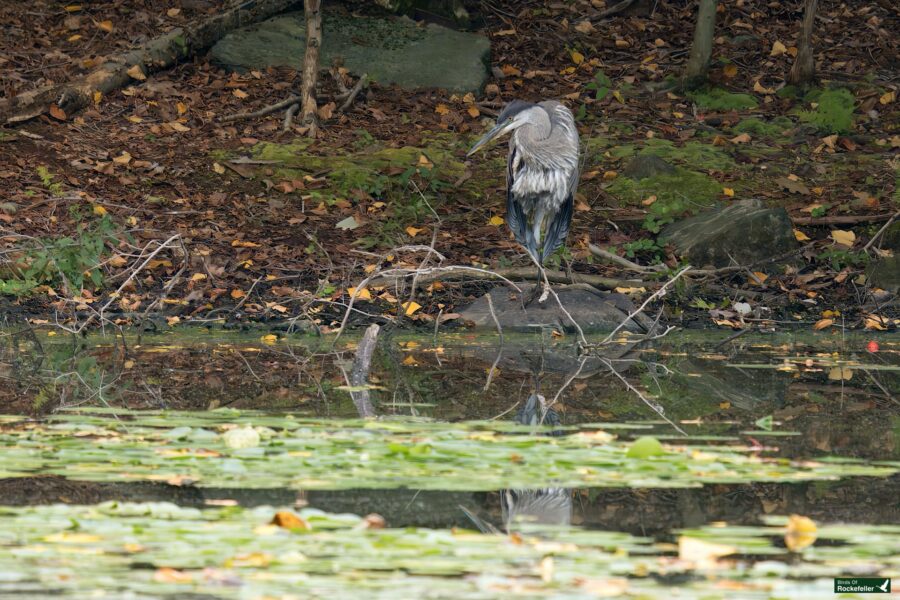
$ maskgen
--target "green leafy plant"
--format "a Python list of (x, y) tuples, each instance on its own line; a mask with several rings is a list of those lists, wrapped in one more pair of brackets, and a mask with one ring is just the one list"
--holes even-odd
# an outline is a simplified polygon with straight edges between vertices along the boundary
[(0, 294), (19, 296), (26, 295), (39, 285), (66, 285), (74, 292), (81, 290), (87, 281), (96, 288), (103, 284), (103, 274), (99, 266), (105, 256), (107, 242), (115, 241), (118, 229), (107, 214), (100, 219), (79, 227), (77, 235), (58, 238), (38, 238), (31, 241), (21, 252), (9, 269), (0, 276)]
[(598, 70), (594, 76), (594, 80), (585, 85), (586, 89), (591, 90), (595, 92), (595, 100), (601, 100), (607, 96), (610, 90), (612, 83), (611, 79), (601, 70)]
[(862, 267), (868, 264), (870, 257), (866, 252), (854, 252), (849, 250), (837, 249), (830, 249), (820, 253), (817, 257), (818, 261), (829, 262), (833, 270), (840, 270), (847, 267)]
[(58, 197), (64, 194), (61, 184), (57, 181), (55, 179), (54, 175), (49, 171), (48, 167), (42, 165), (36, 168), (37, 175), (40, 179), (43, 186), (48, 189), (52, 195)]

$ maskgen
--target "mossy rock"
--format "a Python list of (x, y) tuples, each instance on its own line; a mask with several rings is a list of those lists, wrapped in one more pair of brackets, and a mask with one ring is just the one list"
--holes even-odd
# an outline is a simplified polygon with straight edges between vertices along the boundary
[[(390, 168), (428, 170), (430, 176), (445, 182), (453, 182), (465, 173), (465, 165), (454, 158), (451, 152), (436, 145), (423, 148), (407, 146), (399, 148), (387, 148), (374, 145), (355, 152), (334, 154), (325, 156), (309, 153), (310, 140), (300, 139), (293, 142), (285, 144), (262, 142), (253, 147), (252, 152), (255, 159), (281, 161), (273, 167), (278, 176), (287, 179), (301, 179), (305, 175), (326, 173), (326, 177), (336, 190), (345, 193), (354, 189), (377, 190), (385, 185), (386, 171)], [(430, 169), (426, 163), (434, 165)]]
[(636, 155), (641, 156), (653, 155), (671, 163), (680, 164), (694, 168), (722, 171), (728, 170), (734, 167), (734, 161), (725, 151), (708, 143), (697, 141), (690, 141), (681, 146), (677, 146), (670, 140), (652, 138), (637, 144), (627, 144), (609, 149), (610, 155), (614, 158), (629, 158)]
[(721, 185), (709, 176), (677, 166), (672, 173), (661, 173), (638, 181), (625, 177), (620, 177), (613, 181), (607, 189), (608, 193), (620, 200), (622, 204), (638, 205), (647, 198), (655, 195), (657, 199), (649, 207), (650, 216), (655, 221), (667, 222), (674, 218), (715, 204), (717, 198), (721, 192)]
[(687, 93), (687, 96), (700, 107), (704, 109), (718, 111), (743, 110), (753, 109), (758, 107), (758, 101), (751, 95), (747, 94), (730, 92), (721, 88), (704, 88)]
[(768, 121), (755, 117), (750, 117), (742, 120), (731, 128), (734, 133), (747, 133), (755, 136), (766, 137), (776, 137), (794, 126), (793, 122), (789, 117), (780, 116)]
[(797, 111), (801, 121), (814, 125), (819, 132), (835, 134), (848, 133), (853, 130), (854, 120), (855, 98), (849, 90), (843, 88), (831, 90), (815, 91), (808, 93), (805, 100), (816, 104), (814, 109)]

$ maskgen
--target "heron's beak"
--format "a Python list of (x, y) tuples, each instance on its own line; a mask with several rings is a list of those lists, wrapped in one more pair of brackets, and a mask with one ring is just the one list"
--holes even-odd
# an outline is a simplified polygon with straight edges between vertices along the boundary
[(485, 134), (468, 152), (466, 156), (470, 157), (480, 149), (494, 139), (518, 127), (518, 124), (514, 118), (507, 121), (499, 124), (498, 124)]

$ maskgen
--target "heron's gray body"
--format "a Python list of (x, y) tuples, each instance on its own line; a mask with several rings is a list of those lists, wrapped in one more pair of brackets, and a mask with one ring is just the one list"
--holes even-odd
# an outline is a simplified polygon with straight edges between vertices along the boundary
[(515, 236), (541, 263), (564, 243), (571, 221), (573, 197), (577, 187), (579, 159), (579, 139), (573, 115), (569, 109), (556, 101), (545, 101), (526, 109), (527, 118), (524, 124), (513, 131), (509, 144), (507, 181), (508, 193), (507, 221)]
[(495, 137), (511, 131), (507, 169), (507, 223), (518, 241), (525, 247), (538, 263), (542, 263), (564, 243), (571, 222), (573, 200), (579, 176), (579, 138), (571, 110), (556, 101), (546, 101), (534, 104), (514, 100), (501, 112), (496, 126), (490, 131), (471, 149), (469, 155)]

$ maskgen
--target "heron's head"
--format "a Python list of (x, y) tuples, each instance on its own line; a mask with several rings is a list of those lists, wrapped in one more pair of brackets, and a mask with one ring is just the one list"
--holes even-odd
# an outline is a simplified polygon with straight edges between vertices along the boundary
[(506, 106), (499, 116), (496, 125), (481, 138), (468, 152), (466, 156), (471, 156), (481, 148), (494, 139), (504, 135), (531, 121), (532, 113), (535, 109), (542, 110), (538, 105), (518, 100), (514, 100)]

